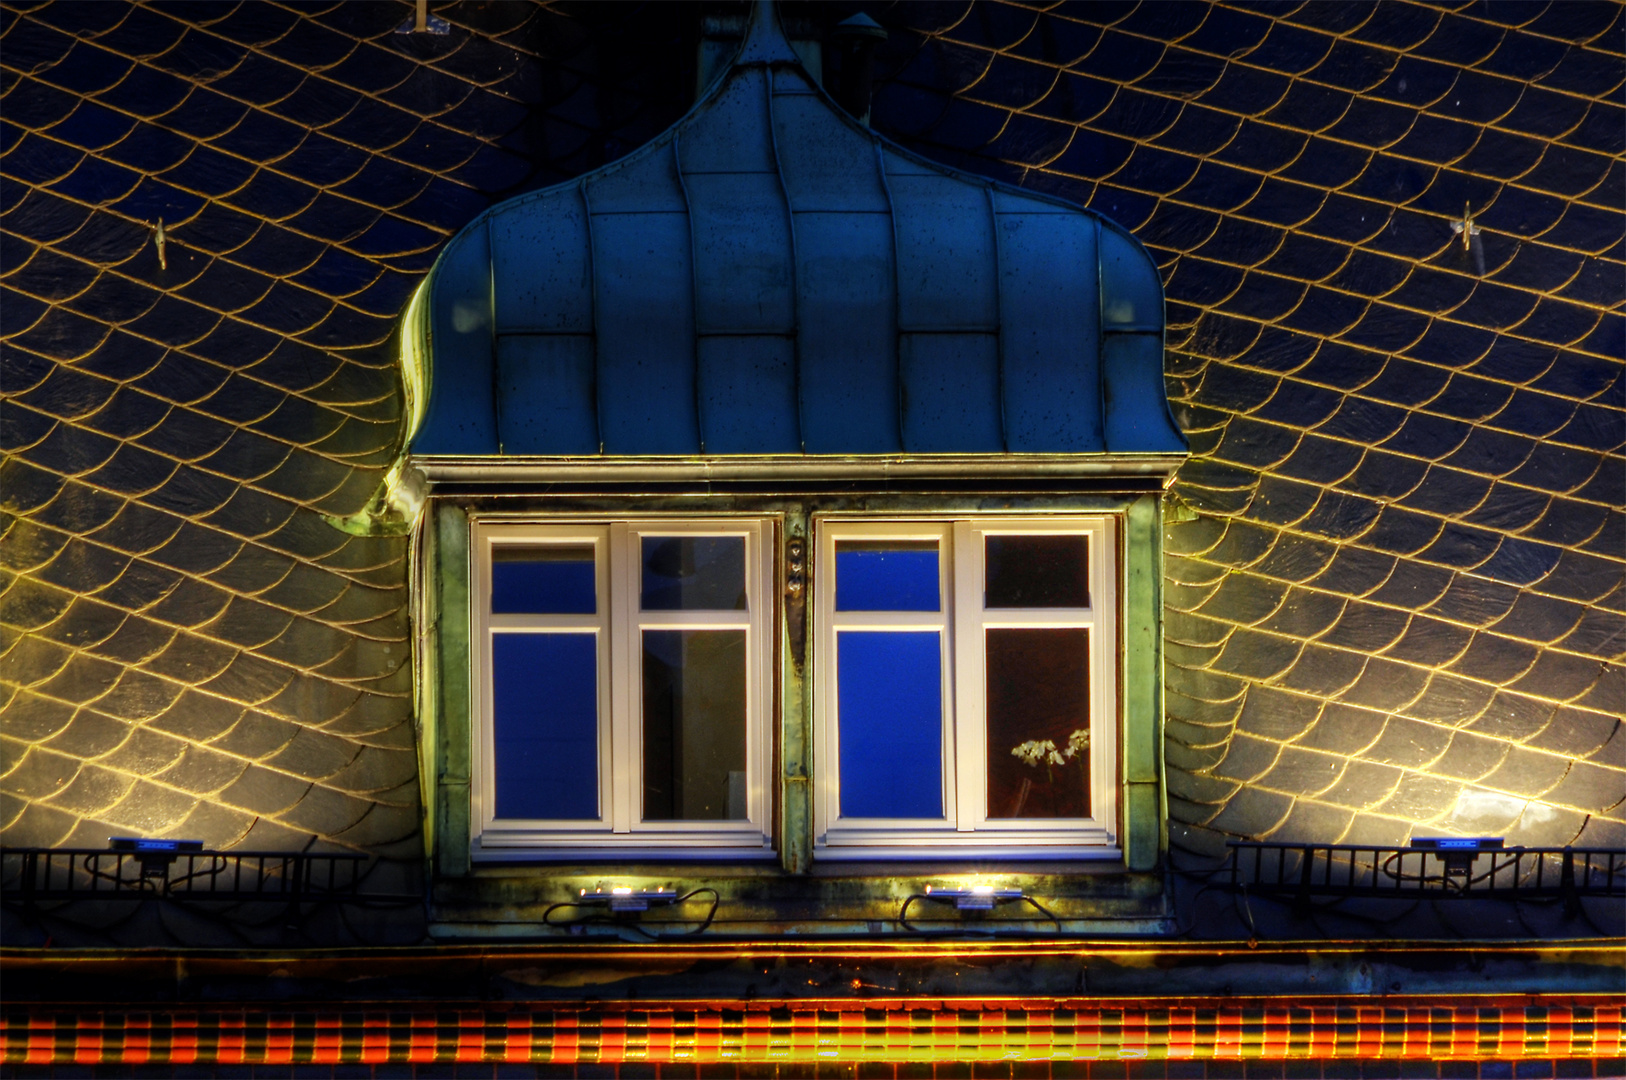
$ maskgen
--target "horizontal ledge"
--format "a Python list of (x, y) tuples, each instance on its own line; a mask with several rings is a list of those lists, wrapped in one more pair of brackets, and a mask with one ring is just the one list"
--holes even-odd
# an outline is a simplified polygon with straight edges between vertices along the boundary
[(1167, 481), (1189, 456), (1185, 452), (1128, 454), (978, 454), (858, 456), (824, 455), (754, 455), (697, 457), (656, 457), (602, 456), (556, 457), (513, 455), (413, 455), (410, 461), (432, 481), (487, 483), (537, 482), (542, 483), (612, 483), (700, 480), (735, 481), (810, 480), (1066, 478), (1097, 479), (1117, 477), (1155, 478)]

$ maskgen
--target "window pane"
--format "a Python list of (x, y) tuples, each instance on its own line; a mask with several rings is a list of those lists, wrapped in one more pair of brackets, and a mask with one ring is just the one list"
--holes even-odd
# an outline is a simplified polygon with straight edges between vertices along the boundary
[(646, 630), (643, 635), (643, 676), (644, 820), (744, 820), (748, 817), (746, 795), (746, 635), (744, 630)]
[(491, 612), (498, 614), (591, 614), (597, 612), (593, 545), (552, 545), (532, 547), (497, 546), (493, 549)]
[(988, 764), (987, 814), (989, 818), (1089, 817), (1089, 754), (1088, 631), (1084, 629), (990, 629), (986, 631)]
[(597, 640), (595, 634), (503, 633), (493, 636), (494, 749), (496, 784), (496, 817), (508, 819), (598, 820)]
[(842, 611), (940, 611), (939, 586), (939, 555), (937, 541), (837, 541), (836, 546), (836, 609)]
[(642, 610), (746, 610), (744, 537), (642, 537)]
[(1010, 608), (1089, 607), (1086, 537), (1079, 535), (991, 535), (986, 537), (986, 608)]
[(873, 632), (847, 631), (838, 633), (838, 676), (840, 816), (864, 818), (942, 818), (942, 676), (939, 632)]

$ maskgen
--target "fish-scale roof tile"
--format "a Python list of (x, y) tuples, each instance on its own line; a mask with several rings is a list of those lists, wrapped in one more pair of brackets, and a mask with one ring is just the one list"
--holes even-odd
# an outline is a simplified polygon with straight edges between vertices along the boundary
[[(1540, 520), (1528, 527), (1524, 535), (1529, 538), (1567, 546), (1573, 546), (1598, 538), (1601, 542), (1597, 546), (1605, 552), (1626, 550), (1612, 546), (1618, 530), (1614, 519), (1618, 512), (1605, 507), (1559, 498), (1553, 500)], [(1600, 537), (1601, 532), (1608, 534)]]
[(1542, 794), (1543, 801), (1562, 806), (1568, 806), (1591, 813), (1600, 813), (1618, 809), (1626, 789), (1626, 776), (1619, 770), (1582, 761), (1570, 763), (1562, 778)]
[[(1368, 810), (1384, 804), (1403, 784), (1408, 775), (1400, 769), (1389, 765), (1352, 758), (1348, 764), (1339, 782), (1319, 796), (1322, 801), (1351, 810)], [(1360, 829), (1360, 818), (1355, 823), (1343, 839), (1349, 843), (1385, 843), (1383, 840), (1367, 838), (1367, 832)]]
[[(1524, 61), (1525, 50), (1510, 50), (1506, 63), (1510, 66), (1522, 66), (1527, 73), (1522, 76), (1511, 71), (1512, 77), (1523, 77), (1545, 87), (1580, 95), (1603, 98), (1615, 94), (1626, 80), (1626, 63), (1622, 62), (1620, 54), (1573, 44), (1556, 55), (1541, 55), (1534, 62)], [(1556, 43), (1543, 43), (1556, 53)], [(1540, 39), (1526, 38), (1530, 43)], [(1539, 48), (1528, 51), (1539, 54)]]
[[(1397, 562), (1394, 557), (1382, 552), (1342, 543), (1336, 549), (1332, 562), (1309, 581), (1316, 587), (1350, 597), (1359, 597), (1380, 587), (1392, 574)], [(1318, 509), (1330, 503), (1336, 508), (1353, 505), (1358, 512), (1357, 525), (1364, 531), (1363, 523), (1375, 519), (1380, 505), (1334, 492), (1328, 492), (1318, 505)], [(1314, 528), (1315, 523), (1307, 523), (1305, 530), (1324, 536), (1330, 535), (1326, 530)], [(1322, 515), (1323, 520), (1331, 517), (1331, 513)]]
[[(1184, 256), (1166, 276), (1165, 297), (1175, 302), (1204, 307), (1208, 307), (1234, 294), (1242, 284), (1245, 274), (1241, 269), (1214, 264), (1193, 256)], [(1205, 223), (1200, 216), (1182, 215), (1164, 215), (1163, 223), (1167, 228), (1185, 224), (1201, 227)]]
[(1414, 614), (1404, 636), (1388, 650), (1387, 655), (1397, 660), (1425, 667), (1436, 667), (1452, 660), (1466, 649), (1472, 636), (1469, 630), (1446, 622)]
[(140, 184), (142, 177), (138, 172), (95, 157), (85, 157), (65, 176), (48, 184), (50, 189), (68, 198), (91, 204), (113, 202), (130, 193)]
[(1618, 163), (1609, 155), (1562, 144), (1547, 144), (1541, 157), (1531, 168), (1518, 176), (1519, 185), (1571, 198), (1590, 192), (1603, 181), (1610, 168)]
[(137, 125), (136, 119), (88, 100), (83, 100), (72, 113), (46, 130), (50, 138), (79, 148), (95, 152), (104, 151), (125, 139)]
[[(1397, 308), (1383, 303), (1372, 303), (1359, 320), (1339, 335), (1340, 340), (1359, 347), (1383, 352), (1398, 352), (1420, 339), (1426, 331), (1430, 321), (1427, 316)], [(1331, 287), (1342, 288), (1347, 287), (1339, 275), (1329, 283)]]
[(1403, 709), (1413, 701), (1425, 690), (1428, 676), (1425, 670), (1404, 662), (1374, 655), (1368, 659), (1360, 678), (1340, 695), (1338, 701), (1352, 705), (1388, 711)]
[(67, 176), (84, 160), (86, 154), (80, 149), (54, 138), (29, 133), (5, 156), (4, 169), (7, 177), (28, 185), (49, 183)]
[(1361, 249), (1352, 249), (1337, 271), (1324, 279), (1329, 287), (1367, 297), (1385, 297), (1402, 284), (1414, 271), (1414, 266), (1400, 259)]
[(1449, 665), (1448, 670), (1480, 681), (1504, 685), (1515, 681), (1534, 665), (1541, 652), (1536, 646), (1524, 641), (1518, 641), (1492, 633), (1482, 631), (1475, 633), (1466, 650)]
[(246, 321), (277, 333), (295, 335), (318, 326), (334, 309), (334, 302), (321, 294), (278, 280), (266, 294), (249, 308), (236, 313)]
[[(1618, 558), (1626, 549), (1626, 516), (1617, 508), (1612, 507), (1597, 532), (1579, 545), (1584, 549)], [(1626, 480), (1626, 463), (1617, 458), (1612, 461), (1606, 461), (1599, 475), (1604, 477), (1612, 473), (1616, 481)]]
[(1443, 522), (1435, 517), (1390, 506), (1385, 508), (1372, 528), (1361, 537), (1361, 542), (1378, 550), (1399, 555), (1414, 555), (1426, 548), (1436, 539), (1443, 527)]
[(1243, 278), (1242, 283), (1220, 306), (1220, 310), (1246, 318), (1268, 322), (1282, 318), (1300, 307), (1310, 287), (1301, 281), (1257, 270), (1249, 270)]
[[(229, 438), (206, 456), (195, 459), (201, 468), (226, 475), (242, 481), (258, 481), (263, 487), (265, 478), (275, 473), (290, 456), (298, 452), (297, 448), (268, 439), (246, 429), (233, 429)], [(313, 490), (319, 486), (319, 468), (312, 476)], [(311, 456), (313, 461), (322, 465), (329, 465), (325, 460)]]
[(68, 532), (87, 533), (99, 528), (113, 519), (124, 503), (120, 498), (81, 483), (69, 482), (63, 486), (56, 498), (30, 515), (35, 522)]
[[(247, 52), (231, 71), (209, 82), (211, 89), (240, 101), (245, 101), (260, 108), (269, 108), (298, 123), (320, 126), (312, 120), (328, 122), (337, 117), (320, 111), (309, 117), (299, 115), (297, 110), (282, 108), (283, 104), (309, 79), (306, 72), (297, 66), (280, 61), (260, 52)], [(249, 144), (239, 142), (239, 146), (246, 150)]]
[[(39, 189), (27, 190), (22, 200), (7, 208), (2, 220), (7, 229), (17, 235), (43, 243), (57, 243), (79, 231), (94, 212), (90, 209)], [(7, 184), (11, 194), (15, 194), (16, 187)]]
[[(31, 252), (29, 257), (6, 267), (3, 275), (8, 288), (20, 290), (45, 301), (58, 301), (71, 298), (88, 288), (97, 278), (99, 271), (94, 266), (41, 247)], [(20, 315), (8, 310), (0, 314), (0, 326), (9, 334), (33, 324), (44, 310), (19, 300), (22, 307), (31, 309), (30, 313)], [(24, 356), (17, 360), (19, 366), (44, 361)], [(30, 386), (33, 380), (28, 375), (20, 375)]]
[(1316, 347), (1306, 363), (1292, 369), (1296, 378), (1346, 391), (1359, 389), (1380, 375), (1387, 363), (1387, 358), (1381, 353), (1355, 348), (1340, 342), (1325, 341), (1312, 336), (1280, 331), (1284, 337), (1303, 342), (1313, 343)]
[[(199, 106), (209, 106), (200, 119), (201, 124), (217, 124), (219, 133), (207, 136), (211, 147), (243, 162), (273, 162), (292, 152), (303, 142), (306, 132), (301, 126), (262, 110), (247, 107), (221, 95), (218, 101), (211, 100)], [(189, 98), (177, 112), (192, 106), (193, 98)], [(258, 206), (244, 207), (250, 212), (258, 212)], [(164, 118), (166, 123), (172, 123), (173, 112)], [(298, 183), (285, 177), (287, 183)]]
[[(1459, 727), (1481, 715), (1494, 697), (1497, 690), (1492, 686), (1455, 675), (1436, 671), (1430, 674), (1428, 685), (1423, 695), (1407, 706), (1404, 711), (1411, 718)], [(1434, 764), (1435, 771), (1440, 771), (1450, 757), (1449, 753)], [(1498, 760), (1507, 750), (1506, 744), (1499, 744), (1497, 748)], [(1453, 750), (1461, 736), (1459, 732), (1452, 740)], [(1471, 771), (1468, 775), (1478, 776), (1484, 773)]]
[(1436, 819), (1454, 807), (1458, 800), (1461, 789), (1460, 783), (1425, 775), (1408, 775), (1387, 800), (1375, 808), (1379, 812), (1394, 818), (1420, 823)]
[(7, 410), (8, 427), (20, 427), (32, 418), (51, 426), (45, 431), (35, 428), (31, 431), (25, 429), (25, 434), (33, 436), (37, 440), (14, 451), (28, 460), (66, 476), (72, 476), (88, 472), (107, 462), (120, 447), (117, 441), (72, 425), (53, 421), (43, 414), (12, 404)]
[(1626, 107), (1613, 100), (1601, 100), (1591, 103), (1582, 119), (1561, 138), (1563, 142), (1587, 148), (1591, 150), (1617, 156), (1626, 150), (1626, 132), (1621, 129), (1626, 126)]
[[(1324, 632), (1335, 623), (1347, 602), (1344, 598), (1316, 590), (1295, 587), (1290, 589), (1281, 606), (1260, 624), (1261, 629), (1288, 636), (1310, 639)], [(1312, 577), (1325, 563), (1326, 551), (1301, 542), (1275, 552), (1257, 567), (1258, 572), (1292, 579)], [(1304, 566), (1291, 565), (1291, 559), (1307, 551), (1312, 556)]]
[(1555, 139), (1576, 131), (1596, 105), (1586, 99), (1559, 93), (1531, 85), (1522, 94), (1517, 105), (1498, 121), (1498, 126), (1546, 139)]
[(1382, 733), (1372, 744), (1362, 750), (1361, 757), (1366, 760), (1408, 769), (1424, 769), (1438, 760), (1451, 743), (1452, 735), (1448, 730), (1401, 716), (1391, 716), (1385, 721)]
[(1587, 43), (1604, 37), (1613, 29), (1618, 29), (1622, 14), (1610, 5), (1596, 5), (1549, 4), (1538, 17), (1523, 27), (1526, 31), (1577, 43)]
[(1512, 482), (1559, 494), (1573, 493), (1580, 498), (1594, 497), (1601, 501), (1618, 496), (1618, 473), (1605, 474), (1601, 491), (1594, 495), (1589, 492), (1587, 482), (1598, 478), (1604, 463), (1602, 456), (1588, 451), (1564, 447), (1545, 442), (1537, 442), (1524, 462), (1507, 477)]
[(1436, 541), (1418, 555), (1425, 560), (1464, 570), (1476, 570), (1489, 562), (1496, 553), (1503, 540), (1501, 533), (1452, 522), (1447, 524)]
[(83, 653), (74, 653), (50, 679), (36, 685), (41, 693), (75, 703), (91, 702), (106, 693), (117, 680), (122, 669), (120, 665)]
[(1290, 458), (1274, 470), (1280, 474), (1316, 483), (1334, 483), (1346, 476), (1358, 466), (1363, 452), (1358, 445), (1308, 433), (1300, 442), (1299, 447)]

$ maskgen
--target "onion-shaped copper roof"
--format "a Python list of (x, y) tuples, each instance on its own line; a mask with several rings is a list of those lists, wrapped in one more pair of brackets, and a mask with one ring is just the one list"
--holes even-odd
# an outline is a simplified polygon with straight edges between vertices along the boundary
[(494, 206), (452, 239), (434, 269), (418, 322), (427, 322), (432, 391), (411, 451), (417, 455), (485, 456), (1179, 452), (1185, 444), (1168, 413), (1162, 374), (1163, 297), (1156, 266), (1132, 236), (1101, 216), (1067, 203), (963, 174), (911, 155), (856, 123), (814, 84), (763, 4), (736, 59), (684, 119), (636, 153), (575, 180)]

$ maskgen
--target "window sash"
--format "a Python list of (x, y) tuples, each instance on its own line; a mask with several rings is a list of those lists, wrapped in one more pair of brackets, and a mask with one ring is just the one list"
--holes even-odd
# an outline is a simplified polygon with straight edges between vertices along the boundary
[[(772, 730), (769, 723), (772, 681), (765, 658), (773, 609), (772, 577), (764, 551), (767, 523), (759, 518), (651, 519), (613, 521), (473, 522), (470, 602), (472, 635), (471, 689), (476, 720), (470, 819), (474, 856), (510, 857), (519, 849), (543, 858), (550, 849), (580, 857), (589, 849), (613, 850), (632, 856), (643, 846), (652, 854), (681, 857), (684, 848), (702, 857), (721, 848), (741, 856), (770, 856)], [(648, 630), (743, 631), (745, 638), (746, 819), (742, 820), (641, 820), (644, 785), (643, 635)], [(594, 820), (529, 820), (497, 817), (493, 648), (496, 635), (517, 633), (582, 633), (596, 636), (599, 817)], [(640, 610), (643, 537), (736, 536), (745, 544), (745, 610)], [(597, 614), (491, 614), (492, 554), (500, 547), (593, 545)]]
[[(815, 518), (818, 558), (815, 568), (815, 708), (818, 761), (815, 786), (815, 850), (845, 858), (906, 858), (923, 853), (1024, 857), (1114, 857), (1117, 804), (1117, 667), (1115, 533), (1106, 516), (1040, 516), (875, 521), (833, 516)], [(944, 820), (843, 818), (841, 804), (838, 635), (842, 630), (910, 631), (936, 628), (943, 630), (944, 680), (942, 723)], [(1088, 630), (1090, 814), (1079, 818), (988, 818), (986, 804), (988, 783), (986, 633), (1008, 627)], [(835, 611), (835, 552), (838, 541), (851, 540), (938, 540), (941, 609), (938, 613)], [(989, 535), (1083, 535), (1087, 542), (1088, 608), (985, 608), (985, 544)]]

